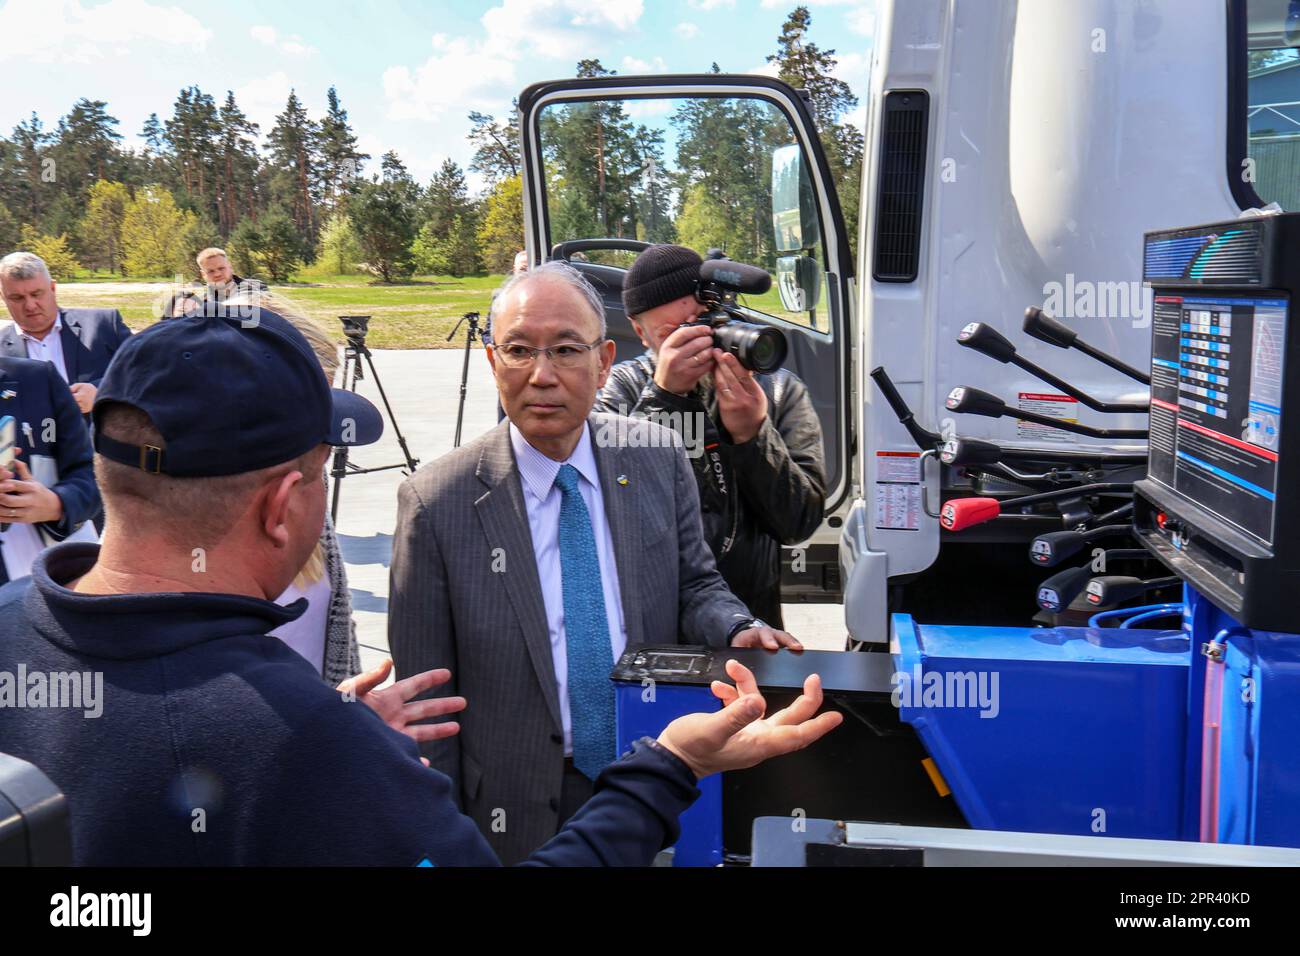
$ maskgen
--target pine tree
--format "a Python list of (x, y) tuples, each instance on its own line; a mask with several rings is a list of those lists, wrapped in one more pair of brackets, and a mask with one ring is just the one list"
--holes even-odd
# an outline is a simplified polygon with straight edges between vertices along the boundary
[[(770, 178), (772, 148), (791, 140), (792, 132), (782, 113), (750, 98), (696, 98), (685, 101), (671, 117), (676, 133), (680, 212), (677, 224), (678, 240), (702, 253), (712, 246), (723, 248), (733, 259), (765, 266), (772, 266)], [(713, 222), (705, 223), (704, 208)], [(715, 238), (706, 242), (705, 234)]]
[(517, 100), (513, 100), (508, 123), (501, 124), (493, 116), (474, 111), (467, 116), (472, 124), (468, 139), (476, 148), (469, 169), (483, 175), (491, 186), (519, 174), (521, 168)]
[[(641, 143), (654, 150), (654, 136), (647, 130), (634, 128), (619, 101), (597, 101), (547, 108), (541, 118), (541, 137), (548, 170), (548, 202), (557, 212), (552, 235), (557, 240), (597, 236), (634, 237), (646, 233), (638, 220), (643, 205), (639, 200), (647, 171), (656, 169), (658, 160), (642, 152)], [(576, 73), (582, 77), (614, 75), (593, 58), (578, 62)], [(666, 182), (660, 178), (655, 189), (666, 187)]]
[(457, 163), (447, 158), (434, 176), (424, 194), (422, 210), (425, 225), (421, 229), (428, 228), (430, 235), (440, 241), (448, 237), (453, 219), (458, 216), (466, 217), (471, 212), (472, 204), (468, 197), (468, 189), (463, 172)]
[(47, 187), (49, 183), (57, 181), (57, 165), (52, 157), (47, 156), (47, 150), (51, 137), (34, 111), (28, 120), (22, 121), (15, 127), (12, 136), (14, 148), (14, 163), (10, 209), (21, 222), (32, 224), (40, 221), (51, 198), (51, 191)]
[(210, 215), (216, 212), (217, 156), (211, 145), (219, 139), (221, 130), (219, 115), (213, 97), (196, 86), (181, 90), (174, 105), (173, 117), (165, 122), (166, 140), (170, 147), (181, 193), (198, 208)]
[(147, 152), (157, 155), (165, 149), (165, 131), (156, 112), (150, 114), (142, 128), (140, 136), (145, 142)]
[(222, 235), (229, 235), (241, 215), (253, 210), (255, 199), (254, 185), (259, 165), (256, 143), (259, 130), (258, 124), (251, 122), (238, 106), (232, 91), (228, 91), (219, 113), (220, 137), (218, 168), (219, 184), (217, 203), (217, 226)]
[(123, 137), (114, 129), (120, 122), (107, 113), (105, 101), (93, 101), (83, 98), (76, 102), (68, 115), (59, 121), (50, 151), (58, 166), (59, 191), (73, 198), (78, 206), (85, 201), (86, 193), (96, 181), (113, 178), (120, 170), (120, 157), (116, 145)]
[(276, 123), (267, 138), (274, 168), (271, 179), (272, 198), (288, 211), (305, 245), (313, 250), (317, 237), (316, 209), (321, 197), (320, 129), (318, 125), (310, 119), (295, 91), (291, 90), (284, 111), (276, 117)]
[(357, 149), (357, 139), (349, 124), (347, 111), (341, 107), (335, 87), (331, 86), (327, 94), (328, 105), (326, 115), (320, 125), (320, 163), (324, 202), (331, 215), (337, 210), (340, 204), (359, 179), (362, 163), (371, 157)]
[(368, 268), (387, 282), (410, 275), (414, 268), (411, 247), (416, 236), (419, 190), (396, 154), (390, 151), (382, 159), (382, 178), (360, 186), (348, 201), (347, 210), (352, 221)]
[(165, 167), (166, 132), (156, 112), (150, 114), (138, 135), (146, 144), (139, 158), (141, 178), (141, 182), (161, 182)]
[(849, 229), (851, 244), (856, 251), (857, 221), (864, 144), (862, 131), (851, 124), (840, 124), (841, 116), (858, 106), (858, 100), (847, 83), (834, 77), (836, 62), (833, 49), (823, 51), (815, 44), (804, 42), (812, 20), (808, 7), (798, 6), (783, 23), (777, 54), (767, 56), (767, 61), (778, 66), (780, 79), (799, 89), (806, 89), (811, 97), (812, 110)]

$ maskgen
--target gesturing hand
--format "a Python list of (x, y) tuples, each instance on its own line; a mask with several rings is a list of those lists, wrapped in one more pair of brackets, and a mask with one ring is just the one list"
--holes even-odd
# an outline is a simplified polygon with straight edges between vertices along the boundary
[(824, 700), (819, 675), (811, 675), (805, 680), (803, 694), (789, 706), (764, 719), (766, 704), (759, 692), (752, 672), (735, 660), (727, 660), (726, 672), (736, 683), (735, 687), (719, 681), (712, 682), (711, 691), (726, 705), (719, 712), (686, 715), (671, 722), (658, 738), (659, 742), (683, 760), (699, 778), (718, 772), (751, 767), (769, 758), (802, 749), (819, 739), (842, 722), (842, 714), (831, 711), (814, 716)]
[(412, 698), (432, 688), (447, 683), (452, 673), (446, 669), (429, 670), (399, 681), (381, 690), (374, 689), (387, 678), (393, 667), (392, 659), (386, 659), (377, 667), (340, 683), (337, 688), (341, 692), (351, 694), (371, 708), (391, 727), (418, 742), (448, 738), (458, 733), (461, 726), (455, 721), (433, 724), (415, 724), (419, 721), (463, 711), (467, 705), (466, 699), (460, 696), (428, 699), (410, 703)]

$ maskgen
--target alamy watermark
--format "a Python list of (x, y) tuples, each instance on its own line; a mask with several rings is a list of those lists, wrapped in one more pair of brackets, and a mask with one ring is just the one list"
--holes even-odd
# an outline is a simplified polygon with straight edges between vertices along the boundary
[(1050, 281), (1043, 285), (1043, 311), (1058, 319), (1128, 319), (1134, 328), (1147, 328), (1150, 324), (1150, 312), (1141, 282), (1135, 281), (1096, 281), (1079, 279), (1072, 273), (1067, 273), (1064, 282)]
[(996, 671), (934, 671), (924, 672), (918, 663), (911, 672), (897, 671), (891, 675), (892, 692), (891, 699), (895, 707), (924, 708), (967, 708), (978, 709), (980, 718), (994, 718), (1000, 713), (1000, 674)]
[(30, 709), (83, 709), (85, 718), (94, 719), (100, 717), (103, 711), (103, 672), (89, 672), (29, 671), (25, 664), (18, 664), (16, 672), (0, 671), (0, 708)]
[(620, 405), (616, 418), (604, 422), (596, 431), (595, 440), (598, 447), (668, 447), (674, 443), (673, 436), (659, 429), (647, 428), (641, 423), (648, 421), (662, 426), (680, 437), (689, 458), (697, 458), (705, 453), (704, 439), (706, 428), (706, 412), (657, 411), (632, 415), (632, 409)]

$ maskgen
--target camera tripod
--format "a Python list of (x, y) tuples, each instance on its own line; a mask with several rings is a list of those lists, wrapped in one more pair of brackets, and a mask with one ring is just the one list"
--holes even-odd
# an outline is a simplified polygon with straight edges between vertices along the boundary
[(461, 442), (463, 418), (467, 393), (468, 369), (473, 342), (477, 339), (484, 341), (484, 332), (479, 329), (480, 312), (467, 312), (457, 323), (447, 337), (448, 342), (452, 341), (464, 323), (468, 322), (459, 393), (459, 401), (453, 447), (459, 449)]
[(372, 355), (365, 342), (370, 316), (339, 316), (348, 343), (345, 348), (341, 387), (355, 393), (357, 382), (364, 378), (363, 358), (377, 387), (386, 413), (405, 459), (404, 463), (362, 468), (349, 460), (349, 447), (340, 445), (334, 452), (330, 476), (333, 480), (331, 511), (331, 519), (336, 525), (342, 479), (350, 475), (364, 474), (400, 468), (410, 475), (418, 466), (420, 461), (412, 456), (394, 414), (373, 361)]

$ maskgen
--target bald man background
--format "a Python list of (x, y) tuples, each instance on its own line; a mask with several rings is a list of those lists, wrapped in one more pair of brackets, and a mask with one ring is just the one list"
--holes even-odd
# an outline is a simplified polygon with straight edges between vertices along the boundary
[(505, 863), (520, 860), (551, 837), (591, 794), (591, 781), (615, 756), (611, 666), (628, 645), (688, 642), (715, 646), (799, 646), (790, 635), (760, 625), (721, 580), (704, 540), (696, 484), (678, 434), (652, 422), (591, 413), (597, 391), (609, 374), (616, 346), (606, 338), (600, 298), (575, 269), (555, 261), (511, 279), (494, 301), (494, 340), (487, 353), (507, 418), (484, 436), (418, 471), (401, 486), (391, 570), (388, 640), (400, 675), (449, 667), (454, 678), (434, 693), (468, 698), (457, 736), (423, 745), (424, 756), (456, 782), (461, 804)]

